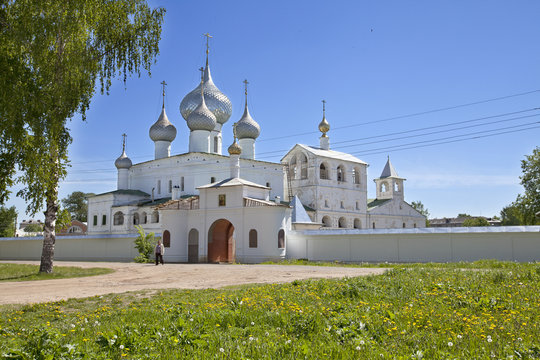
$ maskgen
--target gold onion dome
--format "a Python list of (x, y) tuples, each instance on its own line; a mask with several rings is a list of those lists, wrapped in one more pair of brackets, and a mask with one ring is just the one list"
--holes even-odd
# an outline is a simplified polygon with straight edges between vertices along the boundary
[(217, 123), (223, 124), (228, 121), (232, 113), (232, 105), (228, 97), (224, 94), (214, 85), (207, 60), (206, 66), (204, 72), (203, 84), (200, 84), (193, 90), (184, 97), (180, 105), (180, 112), (183, 118), (187, 121), (189, 116), (197, 107), (201, 102), (201, 85), (202, 87), (207, 108), (212, 112), (216, 119)]
[(236, 134), (239, 139), (246, 139), (244, 138), (256, 139), (260, 134), (260, 127), (258, 123), (252, 118), (249, 112), (247, 100), (247, 85), (248, 83), (246, 79), (244, 82), (246, 87), (245, 94), (246, 97), (245, 102), (245, 107), (244, 112), (241, 118), (237, 123), (236, 128)]
[(326, 134), (330, 129), (330, 125), (326, 119), (325, 114), (325, 100), (323, 100), (323, 118), (319, 124), (318, 127), (319, 131), (323, 133), (322, 137), (323, 136), (324, 137), (328, 136)]
[(175, 127), (168, 119), (165, 109), (164, 105), (163, 105), (161, 113), (157, 121), (151, 126), (149, 130), (149, 134), (150, 138), (154, 141), (167, 141), (172, 142), (175, 138), (177, 134), (177, 131)]
[(228, 151), (230, 155), (240, 155), (242, 150), (242, 149), (238, 143), (237, 144), (236, 137), (234, 141), (228, 148)]

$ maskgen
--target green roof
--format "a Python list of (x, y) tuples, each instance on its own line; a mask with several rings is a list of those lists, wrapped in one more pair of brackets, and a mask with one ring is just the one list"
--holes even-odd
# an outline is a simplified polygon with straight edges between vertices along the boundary
[(368, 199), (368, 205), (367, 203), (368, 210), (379, 206), (391, 200), (389, 199)]
[[(312, 212), (316, 211), (316, 210), (310, 207), (303, 204), (302, 204), (304, 208), (306, 211), (310, 211)], [(286, 201), (280, 201), (281, 204), (284, 205), (290, 206), (290, 202)]]
[(91, 197), (113, 194), (124, 195), (133, 195), (145, 197), (151, 196), (149, 194), (139, 190), (135, 190), (123, 189), (121, 190), (116, 190), (99, 194), (97, 194)]

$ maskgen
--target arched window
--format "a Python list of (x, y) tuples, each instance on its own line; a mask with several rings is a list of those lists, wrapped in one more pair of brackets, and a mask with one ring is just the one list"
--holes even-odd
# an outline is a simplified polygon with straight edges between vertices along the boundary
[(383, 182), (382, 184), (381, 182), (380, 191), (384, 193), (385, 192), (387, 191), (388, 187), (387, 183), (385, 182)]
[(113, 224), (118, 226), (119, 225), (123, 225), (124, 221), (124, 214), (120, 211), (119, 211), (114, 214), (113, 223)]
[(357, 229), (361, 229), (361, 223), (360, 219), (356, 218), (355, 220), (354, 218), (354, 228)]
[(353, 179), (353, 183), (356, 184), (360, 184), (360, 169), (356, 167), (354, 168), (353, 169), (352, 175)]
[(218, 138), (216, 135), (214, 138), (214, 151), (212, 152), (217, 153), (218, 151)]
[(140, 218), (138, 213), (134, 213), (133, 216), (133, 225), (139, 225), (140, 221)]
[(331, 227), (331, 218), (328, 216), (324, 216), (322, 219), (323, 227)]
[(321, 163), (320, 168), (320, 179), (328, 179), (328, 173), (327, 166), (323, 163)]
[(345, 228), (347, 227), (347, 223), (345, 217), (340, 217), (338, 223), (339, 228)]
[(399, 189), (399, 185), (396, 181), (395, 186), (395, 191), (397, 192), (401, 191)]
[(291, 175), (291, 179), (296, 179), (297, 177), (297, 165), (296, 156), (293, 156), (289, 164), (289, 170)]
[(337, 168), (337, 181), (340, 182), (345, 182), (345, 170), (343, 166), (341, 165), (340, 164)]
[(142, 212), (141, 215), (140, 220), (142, 224), (147, 224), (147, 214), (146, 212)]
[(170, 246), (170, 232), (167, 230), (166, 229), (163, 233), (163, 246), (169, 248)]
[(300, 175), (301, 179), (307, 179), (308, 175), (308, 160), (305, 154), (301, 154), (300, 158), (300, 162), (301, 170)]
[(281, 248), (285, 248), (285, 233), (283, 229), (280, 229), (278, 232), (278, 248), (283, 249)]
[(249, 232), (249, 248), (257, 248), (258, 244), (258, 241), (257, 232), (255, 229), (251, 229)]
[(159, 221), (159, 213), (157, 210), (153, 212), (152, 215), (151, 219), (151, 223), (158, 223)]

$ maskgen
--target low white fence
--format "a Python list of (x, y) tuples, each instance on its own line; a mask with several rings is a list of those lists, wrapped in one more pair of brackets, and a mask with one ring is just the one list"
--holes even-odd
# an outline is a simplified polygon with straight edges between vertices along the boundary
[[(68, 236), (58, 236), (56, 239), (54, 260), (60, 260), (83, 261), (114, 261), (127, 262), (132, 261), (138, 255), (138, 251), (134, 247), (134, 241), (137, 236), (136, 234), (123, 234), (119, 235)], [(0, 238), (0, 260), (39, 260), (41, 257), (43, 242), (43, 237), (15, 237), (13, 238)]]
[(348, 230), (342, 229), (294, 231), (288, 234), (287, 241), (287, 258), (296, 259), (303, 258), (316, 261), (373, 262), (440, 262), (473, 261), (483, 259), (494, 259), (524, 262), (533, 261), (540, 261), (540, 226), (514, 226), (508, 227), (446, 228), (390, 229), (360, 230)]

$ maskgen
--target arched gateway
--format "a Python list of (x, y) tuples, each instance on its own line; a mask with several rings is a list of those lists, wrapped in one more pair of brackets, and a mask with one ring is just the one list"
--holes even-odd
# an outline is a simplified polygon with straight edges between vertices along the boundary
[(208, 262), (212, 263), (219, 262), (234, 262), (234, 238), (233, 240), (234, 226), (227, 220), (223, 219), (219, 219), (212, 224), (208, 233)]

